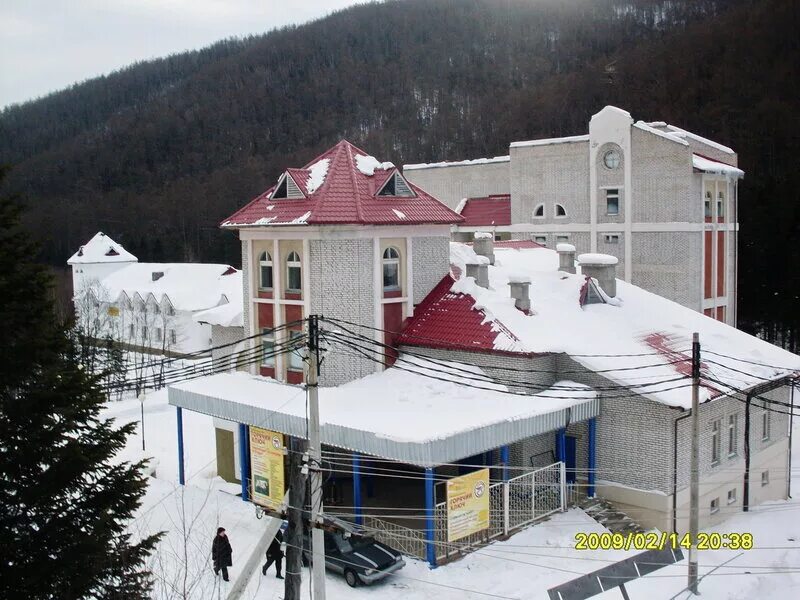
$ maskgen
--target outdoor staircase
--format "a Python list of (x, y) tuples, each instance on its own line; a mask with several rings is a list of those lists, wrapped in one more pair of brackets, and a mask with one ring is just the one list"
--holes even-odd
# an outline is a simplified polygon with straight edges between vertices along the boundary
[(623, 512), (614, 507), (609, 501), (598, 497), (586, 498), (578, 504), (584, 512), (613, 533), (634, 533), (648, 531), (646, 529)]

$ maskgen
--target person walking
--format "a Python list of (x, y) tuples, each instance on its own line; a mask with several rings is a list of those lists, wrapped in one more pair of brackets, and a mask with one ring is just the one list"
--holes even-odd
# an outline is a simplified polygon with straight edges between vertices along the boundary
[(212, 550), (213, 570), (216, 577), (221, 569), (224, 581), (229, 581), (228, 572), (227, 568), (232, 566), (232, 547), (226, 534), (226, 530), (222, 527), (219, 527), (212, 544)]
[(274, 562), (276, 566), (277, 575), (275, 576), (279, 579), (283, 579), (282, 573), (282, 562), (284, 554), (281, 548), (283, 537), (282, 531), (279, 529), (266, 552), (267, 561), (262, 568), (262, 575), (266, 575), (267, 570)]

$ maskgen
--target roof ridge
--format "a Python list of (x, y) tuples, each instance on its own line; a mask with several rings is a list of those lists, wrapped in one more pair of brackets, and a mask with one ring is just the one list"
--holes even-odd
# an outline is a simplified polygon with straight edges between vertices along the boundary
[(355, 160), (352, 153), (352, 148), (356, 148), (351, 143), (344, 139), (348, 160), (348, 166), (353, 187), (356, 198), (355, 205), (358, 222), (363, 223), (364, 221), (361, 204), (357, 194), (358, 188), (355, 172), (356, 167), (354, 163)]

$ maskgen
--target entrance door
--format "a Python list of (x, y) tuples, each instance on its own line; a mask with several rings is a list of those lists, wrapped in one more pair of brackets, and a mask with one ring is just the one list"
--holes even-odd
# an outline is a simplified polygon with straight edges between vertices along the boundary
[(567, 483), (575, 483), (576, 479), (576, 444), (577, 438), (572, 436), (565, 436), (566, 455), (564, 460), (566, 469), (566, 479)]

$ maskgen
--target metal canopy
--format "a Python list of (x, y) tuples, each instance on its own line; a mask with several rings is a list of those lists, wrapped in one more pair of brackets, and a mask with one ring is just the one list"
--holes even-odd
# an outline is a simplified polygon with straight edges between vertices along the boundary
[[(598, 416), (600, 407), (600, 399), (594, 398), (559, 410), (511, 420), (505, 420), (446, 435), (436, 439), (421, 441), (397, 440), (375, 432), (324, 422), (321, 428), (321, 439), (323, 444), (421, 467), (431, 467), (455, 461), (565, 427), (570, 423), (579, 422)], [(169, 403), (174, 406), (237, 423), (269, 429), (295, 437), (306, 438), (307, 426), (305, 418), (292, 414), (224, 399), (200, 392), (171, 387), (168, 391)]]

